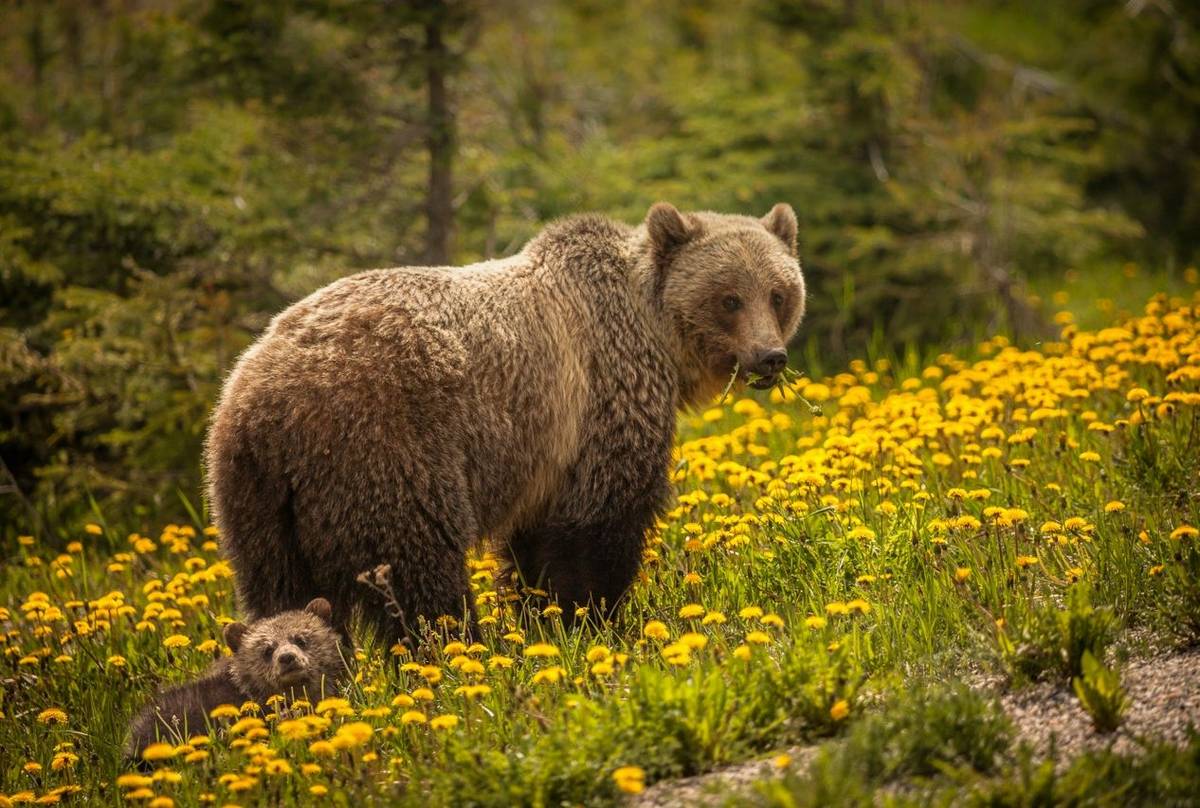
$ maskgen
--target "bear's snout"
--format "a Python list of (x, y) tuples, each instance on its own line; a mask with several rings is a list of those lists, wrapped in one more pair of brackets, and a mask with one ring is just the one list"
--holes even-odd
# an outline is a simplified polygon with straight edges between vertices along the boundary
[(751, 372), (760, 376), (769, 376), (777, 374), (784, 369), (787, 363), (788, 355), (786, 350), (781, 348), (771, 348), (757, 353), (750, 367)]
[(771, 348), (757, 351), (752, 354), (752, 358), (745, 366), (746, 377), (754, 377), (749, 383), (752, 388), (763, 390), (771, 388), (777, 383), (778, 375), (787, 365), (787, 351), (782, 348)]
[(306, 668), (307, 660), (299, 650), (291, 646), (279, 649), (274, 658), (274, 665), (277, 677), (282, 680), (292, 675), (303, 672)]

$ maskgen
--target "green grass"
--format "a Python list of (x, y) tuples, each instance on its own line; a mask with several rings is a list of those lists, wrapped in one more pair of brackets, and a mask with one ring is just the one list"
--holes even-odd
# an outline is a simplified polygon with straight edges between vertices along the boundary
[[(616, 624), (567, 630), (559, 613), (496, 592), (489, 558), (472, 560), (473, 585), (484, 620), (477, 646), (452, 645), (452, 632), (430, 637), (411, 659), (362, 637), (355, 682), (301, 732), (272, 715), (235, 737), (217, 727), (208, 745), (187, 745), (145, 782), (125, 778), (119, 753), (128, 718), (158, 684), (194, 677), (219, 651), (220, 619), (234, 616), (231, 577), (204, 525), (79, 525), (71, 537), (36, 536), (8, 551), (0, 582), (4, 653), (0, 661), (0, 793), (114, 804), (155, 797), (176, 802), (307, 804), (316, 792), (338, 805), (381, 796), (400, 804), (607, 804), (653, 781), (701, 772), (798, 743), (834, 743), (808, 781), (787, 783), (763, 798), (798, 805), (817, 793), (852, 802), (897, 783), (938, 801), (1035, 802), (1039, 795), (1088, 800), (1120, 773), (1149, 783), (1148, 765), (1184, 765), (1162, 749), (1136, 761), (1104, 759), (1096, 779), (1048, 780), (1041, 762), (1005, 755), (1007, 730), (986, 701), (949, 684), (969, 673), (999, 673), (1014, 683), (1047, 678), (1069, 688), (1089, 653), (1099, 660), (1135, 626), (1146, 644), (1200, 641), (1200, 502), (1200, 318), (1161, 300), (1125, 331), (1071, 332), (1065, 341), (1021, 352), (996, 339), (975, 347), (971, 360), (946, 355), (928, 363), (876, 359), (820, 381), (800, 379), (793, 389), (823, 407), (817, 416), (786, 391), (748, 395), (682, 419), (676, 485), (679, 499), (649, 543), (642, 574)], [(171, 650), (163, 640), (178, 633), (190, 644)], [(1173, 773), (1158, 794), (1170, 802)]]

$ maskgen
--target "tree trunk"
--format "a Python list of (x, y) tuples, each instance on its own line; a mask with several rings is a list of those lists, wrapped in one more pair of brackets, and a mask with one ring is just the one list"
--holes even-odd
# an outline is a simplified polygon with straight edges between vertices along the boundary
[(428, 97), (427, 146), (429, 157), (429, 171), (426, 203), (427, 227), (426, 262), (432, 265), (446, 265), (450, 263), (450, 253), (453, 225), (452, 176), (454, 140), (454, 123), (447, 98), (446, 80), (449, 64), (449, 56), (443, 37), (444, 3), (437, 3), (437, 10), (431, 13), (425, 24), (425, 56)]

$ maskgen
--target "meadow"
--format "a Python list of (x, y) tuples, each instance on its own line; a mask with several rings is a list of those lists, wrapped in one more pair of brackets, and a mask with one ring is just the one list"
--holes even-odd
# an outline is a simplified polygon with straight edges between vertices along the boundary
[(786, 754), (774, 758), (782, 776), (754, 792), (765, 805), (906, 803), (1184, 802), (1200, 776), (1200, 737), (1181, 748), (1151, 745), (1138, 757), (1099, 752), (1059, 768), (1017, 745), (989, 690), (967, 685), (989, 679), (1008, 692), (1042, 680), (1070, 685), (1100, 732), (1119, 726), (1128, 702), (1120, 679), (1125, 659), (1200, 642), (1200, 292), (1193, 269), (1185, 293), (1155, 295), (1135, 315), (1084, 329), (1068, 311), (1056, 316), (1059, 338), (1022, 349), (997, 336), (956, 354), (858, 359), (836, 375), (803, 375), (768, 393), (741, 392), (681, 419), (673, 504), (648, 542), (643, 569), (616, 623), (567, 630), (561, 610), (495, 580), (496, 563), (484, 552), (470, 562), (481, 631), (464, 640), (444, 621), (414, 653), (359, 637), (353, 684), (282, 712), (270, 704), (232, 704), (214, 711), (211, 734), (147, 749), (147, 771), (122, 766), (121, 749), (128, 718), (160, 684), (188, 679), (224, 652), (220, 627), (235, 617), (230, 568), (220, 558), (220, 537), (197, 509), (190, 524), (109, 525), (100, 510), (65, 539), (23, 534), (0, 570), (0, 804), (358, 804), (366, 798), (415, 805), (607, 804), (631, 798), (652, 784), (809, 744), (821, 745), (815, 766), (794, 771)]

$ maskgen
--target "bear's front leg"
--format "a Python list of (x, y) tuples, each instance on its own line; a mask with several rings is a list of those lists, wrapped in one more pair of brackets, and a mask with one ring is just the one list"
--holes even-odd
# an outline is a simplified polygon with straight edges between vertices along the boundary
[(646, 532), (653, 523), (655, 509), (647, 508), (618, 518), (582, 524), (549, 524), (519, 532), (510, 539), (508, 549), (511, 563), (525, 586), (548, 591), (572, 621), (577, 607), (587, 607), (601, 619), (610, 619), (634, 579), (641, 564)]

